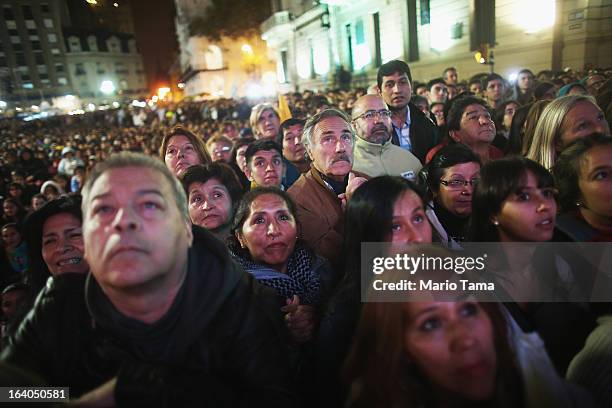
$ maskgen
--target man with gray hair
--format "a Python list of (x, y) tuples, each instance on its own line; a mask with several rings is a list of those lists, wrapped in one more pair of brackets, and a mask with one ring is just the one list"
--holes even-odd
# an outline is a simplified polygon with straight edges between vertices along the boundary
[(150, 157), (132, 153), (120, 153), (96, 166), (83, 188), (83, 240), (91, 274), (71, 291), (46, 288), (2, 356), (5, 362), (42, 376), (49, 386), (69, 386), (71, 398), (81, 396), (78, 402), (100, 406), (126, 405), (173, 406), (197, 405), (208, 406), (241, 406), (246, 403), (276, 406), (294, 404), (288, 381), (291, 376), (284, 349), (273, 320), (264, 312), (265, 296), (252, 278), (232, 262), (224, 245), (203, 229), (191, 225), (184, 191), (179, 182), (161, 162)]
[(310, 170), (302, 175), (288, 191), (297, 208), (297, 217), (301, 227), (301, 237), (321, 256), (325, 257), (335, 266), (339, 265), (339, 258), (343, 237), (343, 207), (355, 189), (366, 181), (366, 176), (352, 171), (353, 164), (354, 132), (350, 124), (350, 120), (345, 113), (336, 109), (327, 109), (310, 118), (306, 123), (303, 132), (303, 143), (312, 162)]

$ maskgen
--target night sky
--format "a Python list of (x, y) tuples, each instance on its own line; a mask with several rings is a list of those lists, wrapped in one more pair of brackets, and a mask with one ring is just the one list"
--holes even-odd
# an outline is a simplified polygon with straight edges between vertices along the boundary
[(141, 52), (148, 83), (150, 89), (155, 89), (161, 85), (168, 85), (168, 71), (179, 53), (174, 22), (175, 14), (174, 0), (130, 0), (134, 23), (135, 35), (139, 50)]

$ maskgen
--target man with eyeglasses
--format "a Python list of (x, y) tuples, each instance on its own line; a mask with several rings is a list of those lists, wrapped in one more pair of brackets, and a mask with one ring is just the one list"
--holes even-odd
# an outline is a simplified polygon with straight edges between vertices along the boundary
[(377, 73), (377, 84), (380, 90), (380, 94), (392, 114), (392, 124), (393, 128), (392, 143), (411, 152), (424, 164), (426, 153), (438, 143), (439, 137), (436, 125), (411, 102), (412, 89), (411, 84), (412, 79), (410, 69), (404, 61), (394, 60), (381, 65)]
[(349, 117), (343, 112), (336, 109), (327, 109), (309, 118), (304, 127), (302, 141), (311, 160), (311, 169), (305, 173), (288, 189), (288, 193), (296, 205), (297, 217), (301, 227), (300, 236), (319, 255), (328, 259), (335, 267), (339, 266), (343, 239), (344, 221), (343, 210), (352, 193), (368, 179), (364, 174), (353, 171), (354, 158), (353, 153), (355, 140)]
[(356, 101), (352, 111), (352, 124), (356, 131), (353, 169), (366, 174), (371, 177), (375, 177), (384, 175), (401, 176), (413, 182), (422, 166), (419, 160), (412, 153), (397, 146), (391, 142), (392, 127), (391, 122), (391, 112), (386, 107), (382, 98), (377, 95), (364, 95)]

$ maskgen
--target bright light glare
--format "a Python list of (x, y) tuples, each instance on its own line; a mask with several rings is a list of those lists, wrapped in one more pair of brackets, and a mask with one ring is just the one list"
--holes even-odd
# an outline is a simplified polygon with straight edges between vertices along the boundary
[(483, 64), (485, 63), (485, 58), (481, 57), (479, 61), (482, 65)]
[(7, 107), (7, 102), (3, 101), (0, 100), (0, 109), (3, 109)]
[(101, 92), (108, 95), (108, 94), (112, 94), (115, 90), (116, 89), (114, 84), (112, 81), (108, 80), (104, 80), (101, 84), (100, 89)]
[(115, 7), (119, 7), (119, 4), (115, 2), (114, 4), (113, 2), (113, 6)]
[(513, 72), (508, 75), (508, 77), (510, 82), (516, 82), (518, 76), (518, 72)]
[(162, 100), (167, 96), (170, 91), (170, 88), (166, 87), (160, 87), (158, 90), (158, 96), (160, 100)]
[(248, 44), (243, 44), (241, 48), (242, 52), (246, 53), (247, 54), (253, 54), (253, 50), (251, 46)]
[(137, 100), (133, 100), (131, 104), (135, 107), (140, 107), (142, 108), (146, 107), (146, 102), (142, 101), (142, 102)]
[(87, 110), (91, 112), (95, 111), (96, 107), (93, 103), (89, 103), (87, 106)]
[(185, 88), (185, 83), (181, 83), (183, 82), (179, 83), (177, 84), (179, 85), (177, 85), (179, 89), (181, 89)]
[(86, 0), (87, 2), (88, 3), (94, 5), (98, 4), (97, 3), (97, 0)]
[(153, 95), (151, 99), (153, 102), (157, 102), (159, 98), (158, 97), (157, 95)]
[(540, 0), (536, 1), (530, 0), (520, 0), (514, 2), (513, 13), (514, 23), (523, 29), (524, 29), (525, 33), (534, 33), (553, 26), (555, 19), (555, 0)]
[(115, 108), (119, 108), (120, 105), (119, 102), (115, 101), (113, 103), (112, 101), (112, 106)]
[(451, 28), (454, 22), (448, 16), (438, 16), (434, 14), (431, 19), (430, 30), (430, 47), (437, 51), (444, 51), (451, 47), (452, 43), (451, 34)]

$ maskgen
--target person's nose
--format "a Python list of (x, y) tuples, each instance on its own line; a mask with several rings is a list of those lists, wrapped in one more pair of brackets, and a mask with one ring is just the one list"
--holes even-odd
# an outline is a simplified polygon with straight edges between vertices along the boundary
[(203, 199), (202, 208), (205, 210), (209, 210), (215, 207), (215, 206), (212, 200), (205, 199), (204, 201)]
[(471, 349), (476, 344), (476, 340), (469, 326), (461, 322), (457, 322), (449, 326), (450, 345), (451, 351), (455, 352), (459, 352)]
[(276, 221), (273, 220), (273, 221), (269, 223), (267, 231), (267, 234), (272, 237), (276, 237), (280, 235), (280, 231), (279, 226), (278, 226)]
[(536, 210), (538, 212), (551, 211), (553, 199), (545, 197), (544, 197), (540, 195), (538, 204)]
[(114, 228), (119, 231), (134, 230), (138, 227), (138, 219), (133, 209), (127, 206), (119, 209), (115, 215), (114, 224)]

